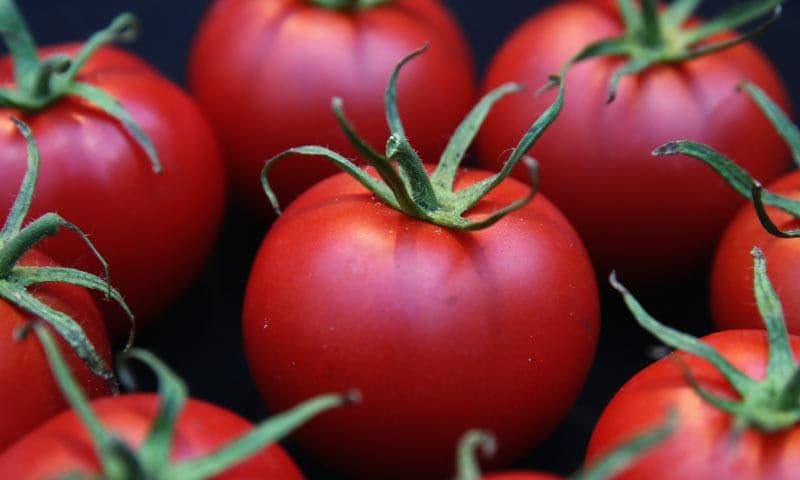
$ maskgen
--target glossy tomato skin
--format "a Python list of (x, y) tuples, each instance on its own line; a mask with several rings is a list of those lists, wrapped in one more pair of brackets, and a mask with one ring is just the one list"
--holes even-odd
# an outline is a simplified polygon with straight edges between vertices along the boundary
[[(753, 294), (753, 275), (751, 249), (757, 246), (763, 250), (768, 261), (769, 275), (783, 307), (788, 329), (791, 333), (800, 334), (800, 243), (795, 239), (780, 239), (769, 234), (760, 223), (753, 204), (746, 204), (730, 224), (724, 234), (718, 248), (712, 272), (711, 291), (711, 302), (714, 324), (720, 329), (763, 329), (763, 321), (758, 311)], [(783, 177), (769, 187), (770, 191), (800, 201), (800, 172), (795, 172)], [(791, 215), (771, 207), (768, 214), (780, 228), (787, 230), (798, 229), (800, 225)]]
[[(342, 97), (348, 116), (366, 140), (381, 152), (389, 135), (386, 125), (383, 98), (390, 73), (402, 57), (429, 42), (429, 50), (405, 67), (399, 79), (398, 103), (410, 140), (426, 161), (436, 162), (456, 126), (472, 106), (477, 95), (471, 53), (458, 25), (438, 0), (395, 0), (384, 6), (340, 12), (319, 7), (307, 0), (216, 0), (203, 23), (193, 48), (189, 76), (192, 93), (208, 114), (223, 144), (236, 193), (254, 211), (272, 215), (260, 184), (260, 171), (268, 158), (294, 146), (312, 144), (326, 146), (351, 158), (358, 157), (331, 113), (331, 101), (334, 96)], [(323, 159), (290, 159), (272, 170), (271, 180), (281, 200), (285, 204), (323, 178), (339, 171)]]
[[(584, 239), (600, 277), (605, 279), (612, 268), (624, 273), (628, 281), (642, 285), (679, 279), (708, 265), (718, 238), (742, 200), (702, 162), (682, 156), (653, 158), (650, 151), (669, 141), (685, 139), (706, 143), (731, 157), (756, 177), (768, 182), (788, 169), (790, 162), (787, 148), (748, 96), (737, 92), (737, 85), (745, 80), (757, 83), (783, 108), (789, 109), (788, 96), (775, 70), (753, 45), (748, 44), (678, 65), (653, 67), (640, 75), (623, 79), (615, 102), (606, 106), (610, 75), (623, 64), (619, 58), (602, 58), (583, 62), (571, 69), (566, 82), (566, 104), (559, 118), (531, 152), (540, 164), (542, 191), (560, 207)], [(563, 1), (535, 16), (513, 34), (494, 58), (484, 82), (485, 91), (511, 80), (521, 82), (534, 92), (572, 56), (592, 41), (621, 34), (623, 27), (613, 2)], [(552, 103), (553, 93), (542, 95), (524, 95), (499, 103), (478, 138), (479, 159), (489, 170), (495, 170), (534, 118)], [(514, 174), (523, 179), (527, 174), (519, 168)]]
[[(0, 212), (10, 207), (25, 169), (25, 143), (14, 129), (9, 117), (16, 114), (30, 125), (41, 151), (42, 168), (30, 215), (55, 211), (86, 231), (111, 266), (112, 280), (136, 314), (139, 325), (148, 323), (173, 303), (199, 272), (214, 243), (223, 210), (225, 181), (221, 156), (209, 124), (187, 95), (137, 58), (121, 50), (106, 47), (98, 52), (83, 69), (79, 79), (99, 87), (118, 99), (153, 141), (163, 163), (163, 174), (153, 173), (147, 156), (116, 120), (78, 99), (66, 98), (38, 113), (28, 114), (8, 109), (0, 110), (0, 167), (5, 172), (0, 178)], [(45, 242), (41, 248), (60, 263), (101, 274), (99, 265), (77, 236), (66, 234)], [(125, 336), (127, 324), (118, 308), (110, 304), (106, 317), (117, 322), (111, 324), (113, 337)], [(0, 82), (11, 83), (10, 63), (7, 58), (0, 65)], [(60, 52), (75, 54), (76, 44), (43, 50), (44, 55)]]
[[(246, 353), (253, 378), (270, 408), (281, 409), (319, 392), (356, 388), (363, 392), (364, 403), (348, 412), (333, 412), (296, 436), (303, 447), (334, 469), (354, 478), (444, 478), (452, 474), (452, 448), (464, 430), (477, 426), (496, 433), (500, 442), (497, 465), (508, 464), (546, 437), (568, 411), (584, 381), (594, 355), (599, 326), (598, 295), (589, 258), (571, 225), (543, 196), (483, 232), (459, 233), (413, 219), (377, 201), (352, 179), (341, 174), (317, 184), (291, 204), (266, 237), (254, 263), (245, 299), (243, 328)], [(478, 204), (474, 213), (485, 213), (526, 195), (528, 186), (510, 178)], [(464, 171), (455, 188), (463, 188), (490, 174), (480, 171)]]
[[(67, 407), (62, 394), (51, 374), (48, 361), (40, 344), (34, 337), (21, 342), (15, 339), (16, 332), (30, 321), (31, 315), (0, 299), (0, 413), (0, 451)], [(82, 327), (100, 355), (111, 365), (111, 355), (108, 337), (103, 319), (91, 295), (85, 289), (61, 283), (49, 283), (34, 287), (30, 290), (37, 298), (49, 306), (70, 316)], [(109, 385), (104, 380), (92, 373), (86, 365), (57, 337), (67, 360), (79, 383), (89, 397), (99, 397), (111, 394)], [(34, 250), (27, 253), (17, 265), (23, 266), (56, 266), (53, 260)]]
[[(45, 478), (58, 478), (67, 473), (97, 474), (101, 469), (88, 431), (72, 410), (54, 418), (14, 445), (0, 456), (0, 477), (7, 478), (37, 480)], [(250, 423), (233, 413), (202, 401), (190, 399), (178, 419), (171, 456), (173, 463), (205, 456), (228, 444), (252, 428)], [(141, 446), (156, 417), (160, 402), (159, 396), (151, 394), (131, 394), (118, 397), (101, 399), (92, 402), (91, 407), (107, 430), (133, 446)], [(285, 452), (278, 446), (272, 446), (226, 472), (213, 478), (217, 480), (233, 480), (262, 478), (273, 480), (302, 480), (303, 476)]]
[[(689, 480), (719, 478), (787, 480), (800, 477), (800, 428), (768, 436), (749, 429), (732, 442), (732, 417), (712, 407), (698, 396), (687, 383), (685, 376), (674, 358), (667, 357), (656, 362), (633, 377), (615, 396), (602, 415), (593, 433), (587, 455), (589, 461), (609, 451), (634, 435), (662, 424), (670, 409), (674, 409), (680, 420), (676, 429), (667, 440), (646, 453), (625, 473), (619, 476), (620, 480), (648, 479), (655, 480), (679, 478)], [(746, 374), (756, 379), (764, 378), (768, 357), (767, 340), (765, 331), (749, 330), (736, 330), (713, 334), (703, 339)], [(680, 357), (688, 366), (701, 385), (715, 394), (734, 399), (735, 394), (726, 381), (705, 360), (680, 352)], [(791, 344), (796, 357), (800, 353), (800, 337), (791, 337)]]

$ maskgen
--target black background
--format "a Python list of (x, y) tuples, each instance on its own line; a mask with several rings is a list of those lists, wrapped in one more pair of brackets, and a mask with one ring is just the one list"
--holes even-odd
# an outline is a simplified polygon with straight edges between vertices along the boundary
[[(140, 336), (139, 345), (153, 350), (172, 365), (188, 382), (193, 395), (227, 407), (255, 421), (264, 418), (267, 414), (249, 378), (240, 343), (240, 316), (241, 302), (250, 262), (266, 228), (230, 207), (226, 224), (213, 258), (197, 284), (161, 322)], [(126, 10), (136, 13), (144, 25), (140, 39), (129, 47), (175, 81), (183, 85), (188, 54), (197, 25), (211, 2), (206, 0), (18, 0), (38, 41), (43, 44), (82, 39), (104, 26), (119, 12)], [(655, 342), (636, 328), (616, 295), (604, 294), (603, 329), (598, 357), (586, 388), (574, 409), (555, 434), (520, 465), (565, 474), (571, 473), (579, 466), (592, 428), (603, 407), (618, 388), (656, 354)], [(482, 71), (501, 42), (526, 18), (551, 2), (541, 1), (497, 0), (490, 2), (475, 0), (447, 0), (448, 4), (466, 30), (479, 67)], [(710, 329), (706, 304), (706, 278), (699, 278), (643, 295), (642, 300), (660, 318), (700, 335)], [(800, 33), (800, 7), (789, 3), (782, 20), (757, 40), (776, 65), (790, 89), (794, 105), (800, 105), (800, 67), (797, 62), (797, 39)], [(335, 478), (292, 449), (311, 479)], [(718, 0), (704, 2), (702, 13), (709, 15), (734, 2)]]

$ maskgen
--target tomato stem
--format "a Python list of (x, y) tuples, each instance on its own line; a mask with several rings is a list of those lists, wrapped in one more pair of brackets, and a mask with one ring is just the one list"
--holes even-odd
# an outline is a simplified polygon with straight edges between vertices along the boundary
[(220, 474), (279, 441), (313, 418), (329, 410), (359, 402), (361, 396), (357, 391), (339, 395), (333, 394), (318, 396), (288, 411), (264, 421), (242, 436), (208, 456), (174, 464), (170, 463), (177, 420), (186, 403), (188, 392), (184, 381), (154, 355), (144, 350), (134, 349), (121, 353), (119, 361), (120, 378), (128, 385), (134, 384), (128, 365), (130, 359), (138, 360), (150, 368), (157, 376), (160, 400), (157, 414), (143, 444), (138, 450), (108, 431), (92, 409), (90, 403), (72, 375), (53, 337), (45, 326), (33, 322), (33, 327), (42, 345), (55, 378), (72, 409), (89, 431), (103, 471), (102, 477), (111, 480), (138, 478), (146, 478), (154, 480), (200, 480), (213, 477)]
[(796, 394), (800, 387), (800, 368), (795, 361), (791, 348), (782, 309), (774, 289), (768, 277), (766, 260), (760, 249), (752, 249), (754, 277), (753, 286), (757, 305), (765, 324), (769, 349), (767, 372), (764, 379), (756, 380), (744, 374), (710, 345), (698, 339), (661, 324), (648, 314), (628, 290), (612, 274), (611, 283), (622, 295), (628, 307), (640, 325), (667, 345), (691, 353), (711, 363), (728, 382), (738, 395), (738, 399), (733, 400), (721, 397), (704, 388), (686, 366), (684, 370), (687, 382), (702, 399), (715, 408), (731, 415), (735, 419), (734, 424), (740, 429), (753, 427), (767, 433), (775, 433), (785, 431), (800, 423), (800, 397)]
[[(555, 79), (558, 90), (555, 100), (523, 136), (498, 173), (462, 190), (453, 191), (455, 179), (465, 154), (492, 107), (508, 94), (520, 91), (521, 87), (515, 84), (505, 84), (489, 93), (480, 101), (460, 124), (444, 151), (436, 170), (429, 176), (422, 161), (406, 137), (397, 106), (397, 80), (403, 67), (427, 49), (427, 45), (412, 52), (400, 61), (393, 71), (384, 96), (387, 122), (391, 135), (388, 141), (385, 155), (379, 154), (360, 137), (345, 116), (341, 99), (335, 97), (332, 102), (333, 112), (345, 133), (355, 148), (376, 170), (382, 180), (377, 180), (342, 155), (320, 146), (306, 146), (289, 149), (268, 160), (262, 171), (262, 183), (265, 193), (276, 212), (280, 213), (279, 202), (268, 181), (269, 173), (275, 164), (287, 157), (296, 155), (321, 156), (349, 174), (388, 206), (421, 220), (458, 231), (474, 231), (490, 227), (510, 213), (521, 208), (531, 201), (538, 191), (538, 169), (534, 160), (526, 156), (528, 152), (561, 112), (565, 95), (563, 83)], [(532, 188), (528, 195), (477, 220), (466, 218), (465, 214), (508, 177), (520, 160), (526, 165), (530, 175)]]
[[(559, 77), (565, 77), (572, 66), (586, 59), (610, 56), (619, 56), (627, 58), (627, 62), (615, 72), (609, 83), (609, 102), (614, 100), (621, 78), (643, 72), (656, 65), (678, 63), (719, 52), (745, 42), (763, 31), (781, 16), (783, 0), (753, 1), (732, 6), (710, 21), (696, 26), (685, 26), (686, 21), (700, 4), (700, 0), (677, 0), (665, 11), (658, 9), (658, 0), (643, 0), (640, 13), (631, 0), (616, 0), (625, 28), (625, 33), (616, 37), (603, 39), (586, 46), (564, 65), (559, 73)], [(716, 42), (709, 41), (715, 36), (723, 32), (743, 27), (759, 20), (762, 21), (750, 30), (736, 37)]]
[[(23, 223), (31, 205), (40, 165), (40, 155), (29, 127), (18, 119), (12, 119), (27, 143), (28, 165), (20, 190), (0, 234), (0, 298), (48, 323), (73, 349), (78, 357), (97, 375), (106, 380), (116, 389), (116, 384), (110, 368), (96, 350), (79, 324), (69, 316), (50, 307), (28, 292), (29, 288), (42, 283), (66, 283), (102, 292), (120, 305), (133, 323), (133, 315), (119, 293), (109, 283), (108, 265), (89, 239), (79, 228), (54, 213), (45, 214), (23, 227)], [(73, 231), (82, 239), (99, 261), (105, 272), (105, 279), (75, 269), (52, 267), (17, 266), (18, 261), (42, 239), (57, 234), (62, 227)], [(130, 340), (134, 337), (132, 327)]]
[(80, 70), (94, 53), (103, 46), (111, 43), (132, 41), (137, 36), (138, 26), (136, 17), (129, 13), (124, 13), (115, 18), (109, 26), (93, 35), (74, 58), (59, 54), (40, 61), (35, 42), (14, 0), (0, 0), (0, 35), (9, 50), (14, 68), (15, 88), (0, 88), (0, 107), (16, 108), (28, 112), (37, 112), (45, 109), (65, 96), (74, 95), (79, 96), (120, 122), (125, 129), (131, 134), (146, 154), (155, 173), (160, 173), (162, 168), (158, 155), (151, 140), (138, 125), (124, 107), (106, 92), (77, 80)]

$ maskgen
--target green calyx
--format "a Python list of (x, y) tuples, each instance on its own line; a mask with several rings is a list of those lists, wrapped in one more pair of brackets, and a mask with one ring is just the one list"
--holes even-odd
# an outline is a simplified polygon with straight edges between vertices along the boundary
[(704, 359), (714, 366), (738, 395), (737, 399), (724, 398), (709, 391), (700, 384), (682, 363), (687, 380), (696, 393), (712, 406), (731, 415), (734, 419), (734, 429), (736, 433), (751, 427), (765, 433), (776, 433), (788, 430), (800, 423), (800, 368), (795, 360), (792, 352), (781, 305), (767, 275), (766, 259), (760, 249), (754, 248), (752, 252), (754, 260), (754, 292), (757, 305), (766, 326), (769, 348), (769, 355), (766, 377), (759, 381), (744, 374), (712, 347), (698, 339), (661, 324), (651, 316), (616, 278), (615, 274), (611, 274), (611, 283), (623, 296), (625, 302), (641, 326), (667, 345), (695, 355)]
[[(675, 429), (677, 424), (677, 415), (671, 412), (663, 424), (652, 430), (636, 436), (594, 463), (570, 476), (570, 480), (602, 480), (611, 478), (625, 470), (647, 451), (665, 441)], [(497, 442), (491, 433), (479, 430), (471, 430), (462, 437), (459, 444), (456, 468), (457, 470), (456, 480), (482, 480), (481, 471), (476, 455), (478, 451), (484, 456), (488, 457), (493, 456), (497, 448)]]
[[(614, 73), (610, 81), (608, 103), (615, 99), (620, 80), (627, 75), (634, 75), (644, 71), (655, 65), (677, 63), (714, 53), (737, 45), (760, 33), (780, 16), (783, 0), (753, 0), (732, 6), (711, 21), (695, 26), (686, 27), (686, 23), (699, 6), (701, 0), (674, 0), (667, 9), (660, 9), (658, 0), (642, 0), (640, 7), (632, 0), (616, 0), (626, 31), (621, 36), (601, 40), (587, 46), (567, 63), (561, 71), (562, 78), (571, 66), (586, 59), (610, 56), (619, 56), (627, 58), (627, 62)], [(762, 19), (762, 22), (751, 30), (735, 38), (716, 42), (709, 42), (713, 37), (723, 32), (740, 28)]]
[(56, 55), (43, 59), (39, 58), (35, 42), (19, 10), (13, 0), (0, 0), (0, 35), (10, 53), (13, 64), (15, 83), (14, 88), (0, 88), (0, 107), (14, 108), (27, 112), (37, 112), (43, 110), (65, 96), (79, 97), (117, 120), (148, 155), (154, 173), (161, 173), (162, 167), (157, 153), (151, 140), (122, 105), (110, 95), (97, 87), (77, 79), (81, 69), (95, 52), (103, 46), (115, 42), (128, 42), (133, 40), (138, 32), (138, 22), (131, 13), (125, 13), (117, 17), (110, 26), (92, 36), (75, 57)]
[[(47, 305), (35, 297), (29, 290), (39, 284), (52, 283), (66, 283), (105, 293), (106, 298), (115, 300), (130, 318), (132, 324), (129, 345), (132, 341), (134, 317), (124, 300), (108, 281), (108, 265), (87, 236), (76, 226), (54, 213), (48, 213), (24, 225), (24, 221), (30, 208), (39, 172), (40, 160), (39, 152), (29, 127), (18, 119), (12, 119), (27, 142), (28, 150), (28, 167), (18, 195), (0, 233), (0, 298), (47, 323), (63, 338), (94, 373), (116, 386), (111, 369), (99, 354), (80, 325), (70, 316)], [(105, 280), (92, 274), (71, 268), (55, 267), (19, 266), (18, 261), (42, 239), (56, 235), (64, 227), (80, 236), (105, 270)]]
[[(474, 231), (489, 227), (510, 213), (521, 208), (533, 199), (537, 192), (538, 176), (535, 161), (526, 155), (546, 129), (555, 121), (563, 106), (564, 90), (560, 80), (557, 98), (522, 138), (505, 163), (500, 172), (462, 190), (454, 191), (455, 179), (464, 156), (493, 105), (506, 96), (521, 90), (520, 86), (512, 83), (506, 84), (487, 94), (472, 110), (457, 129), (446, 147), (434, 172), (429, 175), (422, 161), (407, 138), (399, 114), (396, 101), (397, 81), (400, 72), (405, 65), (426, 50), (425, 46), (404, 58), (394, 69), (385, 94), (386, 116), (391, 135), (387, 143), (385, 156), (378, 153), (359, 136), (345, 115), (342, 100), (336, 97), (332, 102), (332, 109), (343, 130), (353, 145), (377, 172), (382, 181), (377, 180), (342, 155), (322, 146), (306, 146), (289, 149), (268, 160), (262, 172), (262, 186), (274, 209), (280, 214), (278, 200), (268, 181), (268, 174), (276, 163), (289, 156), (302, 155), (324, 157), (354, 178), (388, 206), (415, 218), (458, 231)], [(465, 214), (508, 176), (521, 160), (528, 166), (533, 187), (529, 195), (476, 220), (465, 218)]]
[(391, 3), (393, 0), (308, 0), (313, 4), (327, 9), (336, 10), (361, 10), (375, 7)]
[[(774, 223), (766, 209), (769, 206), (785, 212), (795, 218), (800, 219), (800, 202), (793, 199), (775, 194), (763, 188), (762, 184), (734, 162), (709, 146), (691, 141), (682, 140), (668, 143), (656, 149), (652, 155), (659, 156), (681, 154), (695, 158), (707, 164), (719, 175), (738, 193), (753, 202), (760, 222), (769, 233), (780, 238), (800, 238), (800, 229), (784, 231)], [(752, 83), (744, 83), (740, 87), (758, 106), (789, 146), (796, 164), (800, 166), (800, 131), (789, 118), (767, 95), (762, 89)]]
[(154, 372), (158, 378), (160, 403), (157, 415), (141, 447), (136, 449), (105, 429), (70, 372), (50, 332), (41, 324), (35, 323), (33, 327), (47, 355), (53, 373), (70, 405), (89, 431), (102, 469), (99, 475), (87, 475), (83, 473), (67, 473), (62, 479), (145, 480), (203, 480), (222, 473), (285, 437), (314, 417), (328, 410), (357, 402), (361, 399), (356, 391), (340, 395), (323, 395), (303, 403), (291, 410), (275, 416), (256, 426), (252, 430), (208, 456), (176, 463), (170, 461), (177, 420), (186, 402), (188, 393), (185, 383), (155, 356), (145, 350), (133, 349), (121, 353), (119, 365), (120, 379), (129, 386), (134, 382), (128, 366), (130, 359), (142, 362)]

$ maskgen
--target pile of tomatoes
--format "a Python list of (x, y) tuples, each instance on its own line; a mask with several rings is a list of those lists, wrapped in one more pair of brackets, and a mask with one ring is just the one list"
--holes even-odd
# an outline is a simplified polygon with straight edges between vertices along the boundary
[[(122, 14), (85, 41), (38, 47), (14, 0), (0, 0), (0, 36), (9, 51), (0, 64), (0, 186), (0, 264), (0, 478), (302, 479), (307, 478), (510, 480), (557, 478), (524, 468), (587, 464), (574, 478), (715, 478), (786, 479), (800, 477), (800, 312), (800, 196), (794, 164), (800, 163), (800, 139), (781, 74), (750, 40), (782, 19), (782, 0), (743, 2), (702, 21), (697, 0), (554, 0), (511, 33), (478, 79), (472, 50), (455, 18), (439, 0), (214, 0), (209, 6), (189, 53), (188, 85), (180, 87), (118, 44), (135, 40), (140, 25), (132, 14)], [(159, 391), (136, 394), (134, 372)], [(133, 359), (149, 367), (157, 382), (128, 365)], [(142, 345), (168, 359), (180, 376)]]

